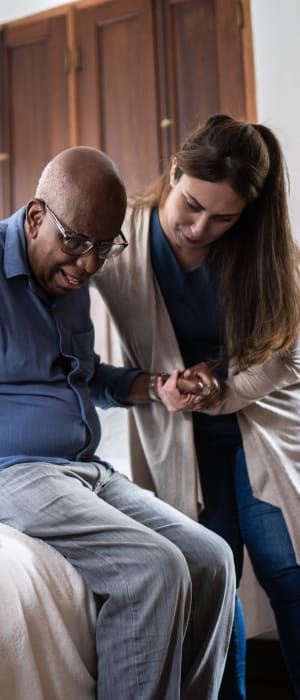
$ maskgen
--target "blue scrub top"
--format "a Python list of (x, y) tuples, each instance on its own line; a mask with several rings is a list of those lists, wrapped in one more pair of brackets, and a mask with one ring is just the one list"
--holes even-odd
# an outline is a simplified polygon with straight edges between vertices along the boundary
[[(163, 296), (175, 333), (182, 355), (185, 366), (188, 367), (201, 361), (216, 360), (220, 355), (224, 339), (222, 318), (218, 301), (218, 291), (216, 278), (211, 265), (205, 261), (195, 268), (188, 270), (182, 268), (175, 255), (161, 226), (157, 209), (154, 209), (151, 214), (150, 227), (150, 238), (152, 266)], [(195, 432), (211, 433), (215, 436), (226, 434), (236, 436), (240, 435), (235, 415), (209, 416), (203, 414), (193, 413)], [(221, 367), (215, 369), (222, 378), (227, 378), (227, 368)]]

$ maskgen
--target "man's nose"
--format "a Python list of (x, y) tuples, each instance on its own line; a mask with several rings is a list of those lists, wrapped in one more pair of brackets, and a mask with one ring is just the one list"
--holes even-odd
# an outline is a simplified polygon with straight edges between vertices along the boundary
[(204, 231), (207, 227), (208, 223), (208, 217), (206, 213), (207, 212), (202, 211), (195, 216), (194, 220), (191, 226), (191, 231), (194, 236), (199, 235), (204, 232)]
[(92, 275), (96, 273), (103, 265), (105, 261), (99, 258), (95, 249), (92, 249), (88, 254), (82, 255), (78, 257), (76, 263), (77, 267), (85, 271), (87, 274)]

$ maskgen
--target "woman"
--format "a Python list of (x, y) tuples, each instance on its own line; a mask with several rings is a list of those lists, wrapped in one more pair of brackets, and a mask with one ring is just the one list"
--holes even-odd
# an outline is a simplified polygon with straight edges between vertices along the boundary
[[(234, 551), (238, 587), (243, 564), (243, 543), (247, 548), (257, 577), (268, 596), (276, 617), (282, 650), (296, 694), (300, 699), (300, 543), (298, 509), (300, 501), (299, 449), (300, 427), (300, 345), (298, 339), (300, 310), (299, 255), (291, 234), (287, 208), (284, 162), (280, 146), (270, 128), (237, 121), (230, 117), (217, 114), (189, 135), (172, 159), (168, 170), (145, 192), (133, 198), (128, 209), (125, 230), (130, 246), (119, 259), (105, 264), (95, 282), (109, 308), (120, 334), (125, 363), (162, 375), (177, 367), (168, 379), (154, 376), (149, 390), (154, 401), (148, 406), (135, 406), (130, 412), (130, 435), (133, 477), (140, 484), (152, 488), (163, 498), (223, 536)], [(220, 697), (225, 700), (245, 699), (245, 636), (241, 606), (237, 598), (235, 621)], [(214, 391), (196, 404), (193, 394), (181, 395), (176, 386), (180, 370), (194, 366), (193, 373), (200, 372), (199, 384)], [(218, 384), (212, 382), (211, 367), (217, 372)], [(226, 393), (218, 396), (218, 388), (223, 389), (225, 379)]]

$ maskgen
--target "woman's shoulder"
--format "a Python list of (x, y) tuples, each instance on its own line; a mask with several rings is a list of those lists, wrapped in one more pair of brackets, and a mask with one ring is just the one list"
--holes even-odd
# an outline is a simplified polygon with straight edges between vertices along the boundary
[(143, 233), (149, 229), (150, 222), (151, 210), (149, 207), (133, 206), (129, 199), (124, 222), (122, 228), (125, 236), (132, 237), (136, 235)]

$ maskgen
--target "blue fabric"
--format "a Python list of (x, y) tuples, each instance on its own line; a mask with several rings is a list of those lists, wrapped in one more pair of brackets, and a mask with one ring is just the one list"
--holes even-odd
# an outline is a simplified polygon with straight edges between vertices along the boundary
[(35, 281), (27, 261), (24, 228), (25, 207), (0, 224), (0, 291), (1, 307), (0, 330), (0, 470), (17, 462), (40, 461), (63, 463), (68, 460), (91, 460), (100, 438), (100, 426), (94, 404), (105, 408), (122, 404), (138, 371), (112, 367), (100, 361), (94, 350), (94, 333), (89, 314), (89, 293), (87, 285), (64, 295), (50, 298)]
[[(152, 264), (155, 275), (160, 287), (175, 333), (184, 362), (186, 368), (201, 361), (216, 360), (221, 353), (223, 340), (222, 327), (222, 321), (219, 310), (217, 286), (213, 268), (205, 262), (192, 270), (184, 270), (177, 260), (161, 227), (157, 210), (154, 209), (151, 216), (150, 227), (150, 233)], [(197, 425), (202, 426), (205, 431), (216, 425), (225, 433), (239, 433), (236, 417), (232, 415), (222, 415), (214, 417), (203, 414), (196, 414)], [(227, 367), (217, 367), (216, 372), (223, 378), (227, 378)]]
[(220, 332), (221, 320), (218, 307), (216, 282), (211, 268), (205, 263), (192, 270), (183, 269), (177, 260), (168, 241), (161, 228), (157, 210), (154, 209), (151, 216), (150, 227), (152, 265), (168, 310), (179, 345), (187, 366), (218, 357), (222, 340)]
[(300, 639), (300, 567), (297, 563), (295, 553), (283, 515), (280, 509), (254, 497), (249, 480), (245, 458), (243, 450), (238, 449), (235, 456), (234, 465), (234, 477), (238, 511), (239, 524), (242, 538), (245, 543), (257, 578), (268, 596), (275, 615), (282, 651), (294, 690), (296, 698), (300, 698), (300, 665), (299, 661)]

